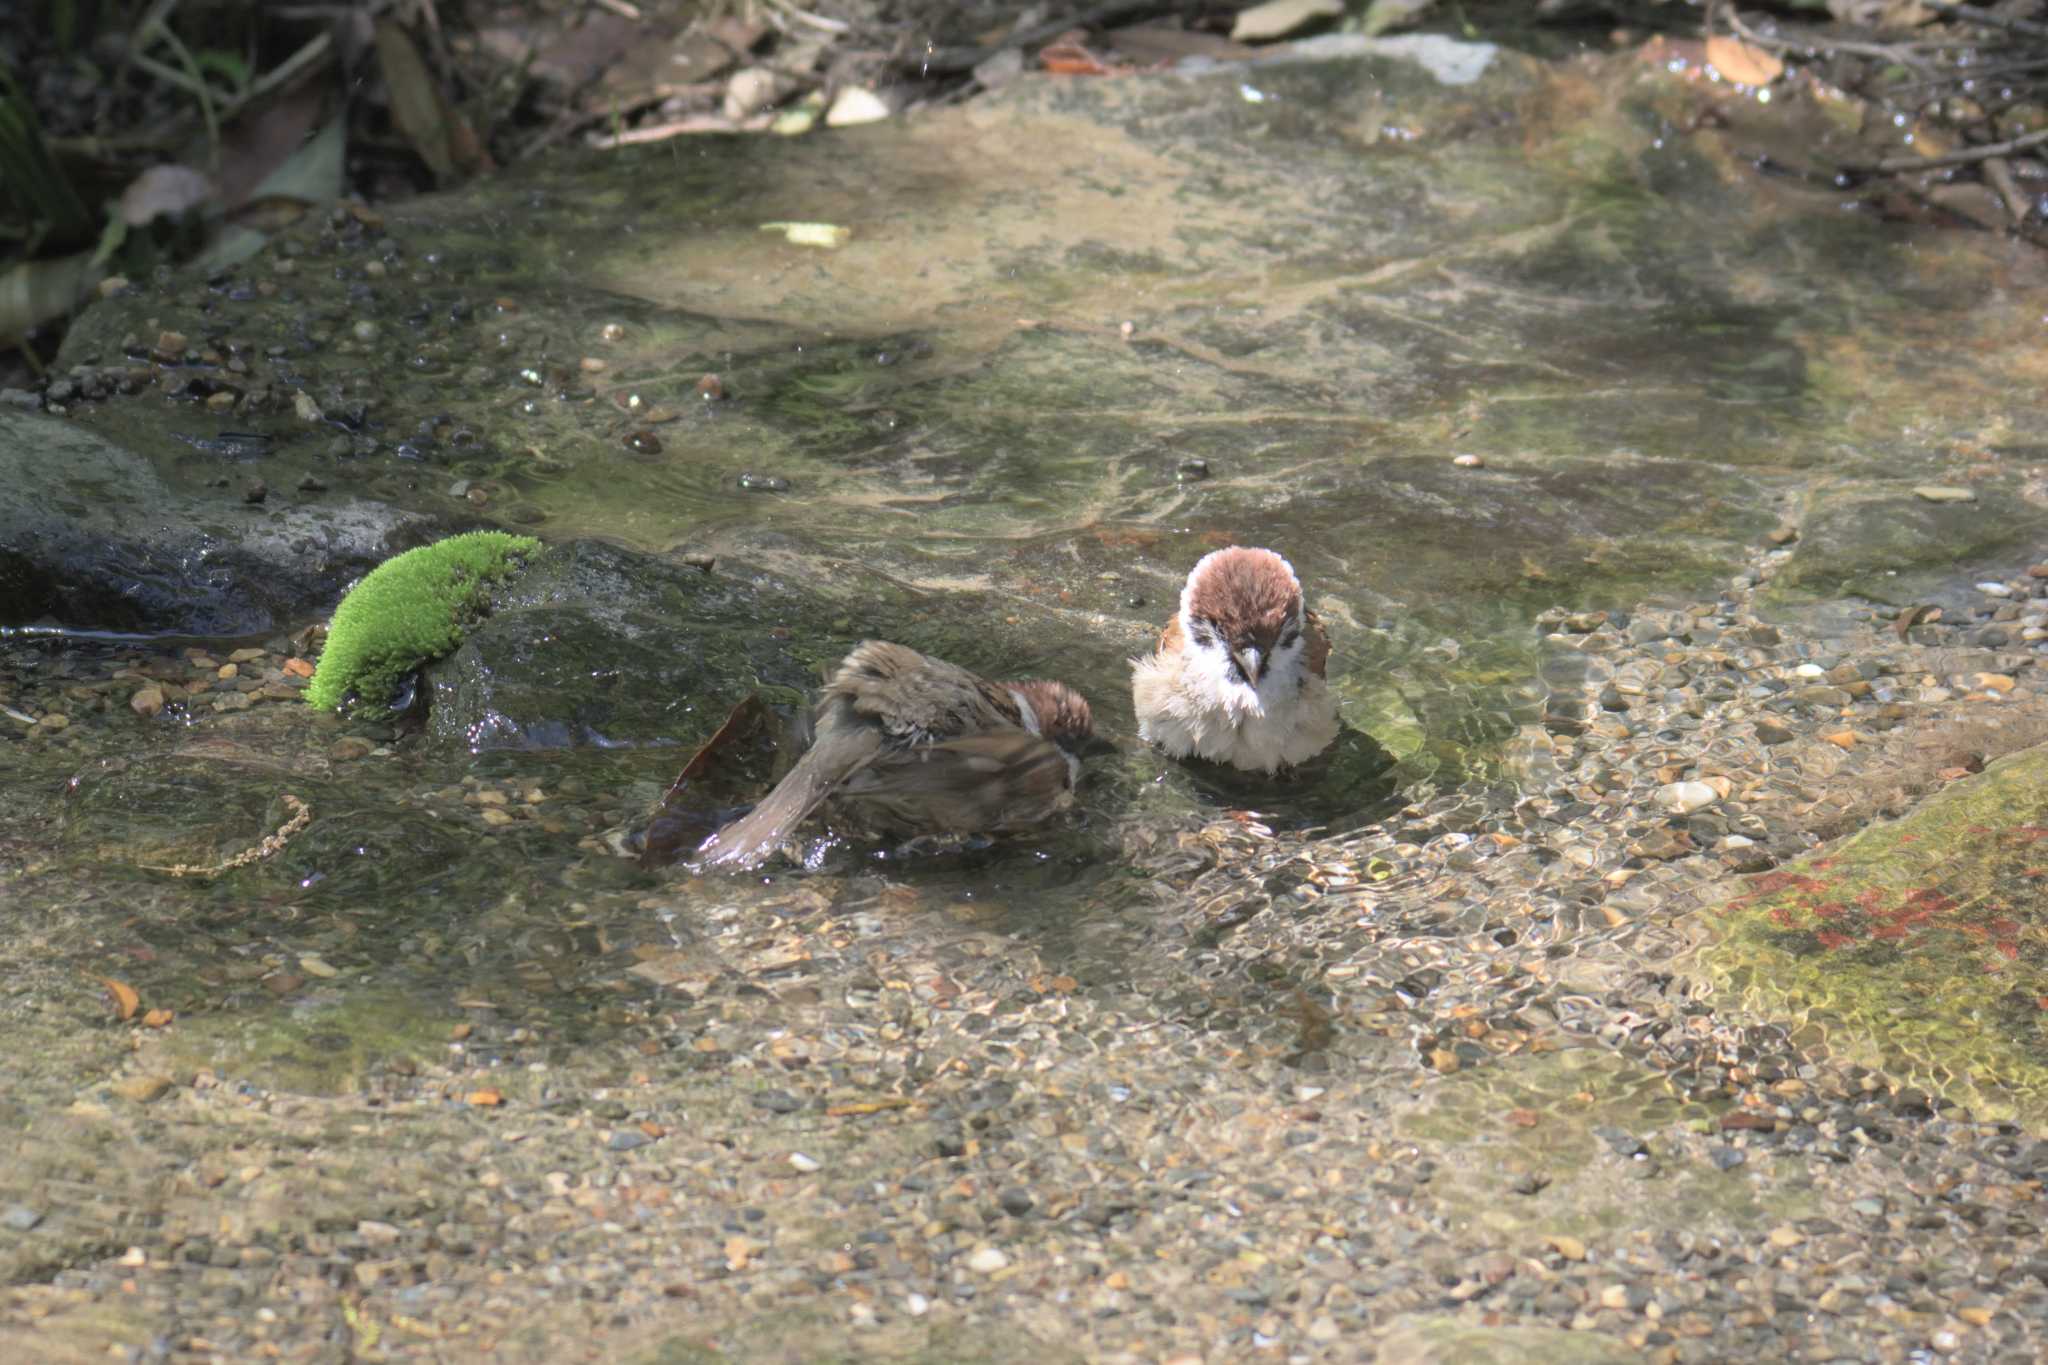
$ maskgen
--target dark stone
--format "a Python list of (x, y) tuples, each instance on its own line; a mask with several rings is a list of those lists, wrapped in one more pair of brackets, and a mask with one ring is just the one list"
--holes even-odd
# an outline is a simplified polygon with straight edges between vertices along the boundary
[(233, 499), (176, 490), (159, 477), (151, 462), (74, 423), (0, 407), (0, 626), (49, 621), (78, 628), (226, 636), (264, 634), (334, 603), (347, 583), (392, 554), (437, 537), (438, 524), (381, 504), (348, 498), (313, 509), (267, 505), (252, 512)]

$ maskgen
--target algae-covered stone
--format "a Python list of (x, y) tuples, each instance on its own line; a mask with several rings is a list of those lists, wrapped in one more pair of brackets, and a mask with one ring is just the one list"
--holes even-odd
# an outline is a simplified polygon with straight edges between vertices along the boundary
[(381, 700), (388, 696), (408, 671), (453, 649), (462, 640), (465, 623), (482, 605), (487, 586), (510, 575), (522, 557), (539, 551), (539, 541), (493, 530), (462, 534), (400, 554), (378, 566), (347, 595), (336, 610), (316, 673), (305, 692), (308, 703), (320, 708), (336, 707), (352, 693)]
[(1999, 557), (2041, 534), (2038, 516), (2015, 496), (1989, 495), (1977, 501), (1928, 501), (1914, 489), (1844, 487), (1817, 491), (1792, 556), (1774, 581), (1775, 595), (1849, 592), (1873, 601), (1895, 605), (1922, 599), (1936, 584), (1954, 579), (1956, 567)]
[(1703, 949), (1698, 963), (1711, 983), (1734, 1003), (1773, 1018), (1805, 1017), (1822, 1030), (1829, 1051), (1966, 1103), (1982, 1116), (2048, 1119), (2048, 965), (2038, 946), (2048, 918), (2040, 888), (2042, 839), (2048, 838), (2048, 747), (2038, 747), (1996, 762), (1977, 776), (1954, 783), (1902, 820), (1870, 828), (1819, 856), (1750, 880), (1750, 893), (1729, 903), (1718, 940)]

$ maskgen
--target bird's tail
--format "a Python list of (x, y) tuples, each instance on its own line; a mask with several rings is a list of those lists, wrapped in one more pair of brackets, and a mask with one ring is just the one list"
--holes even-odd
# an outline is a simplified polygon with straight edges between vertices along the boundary
[(796, 827), (814, 812), (847, 777), (873, 759), (880, 746), (880, 736), (866, 729), (854, 734), (836, 736), (814, 745), (750, 813), (718, 830), (696, 850), (703, 869), (752, 869), (768, 859)]

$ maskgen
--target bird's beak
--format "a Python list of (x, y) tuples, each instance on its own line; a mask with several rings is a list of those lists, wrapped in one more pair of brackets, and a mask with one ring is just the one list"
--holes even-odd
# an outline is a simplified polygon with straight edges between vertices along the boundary
[(1246, 684), (1255, 690), (1260, 676), (1261, 657), (1257, 648), (1248, 646), (1231, 649), (1231, 656)]

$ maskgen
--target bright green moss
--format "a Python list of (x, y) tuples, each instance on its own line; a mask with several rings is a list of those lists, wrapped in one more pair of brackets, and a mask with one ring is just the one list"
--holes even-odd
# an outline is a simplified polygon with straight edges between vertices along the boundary
[(458, 535), (399, 554), (373, 569), (344, 597), (334, 614), (317, 670), (305, 693), (308, 703), (324, 709), (339, 706), (351, 692), (382, 703), (410, 670), (453, 649), (461, 642), (463, 623), (477, 611), (485, 587), (508, 576), (520, 556), (534, 554), (541, 546), (536, 539), (492, 530)]

